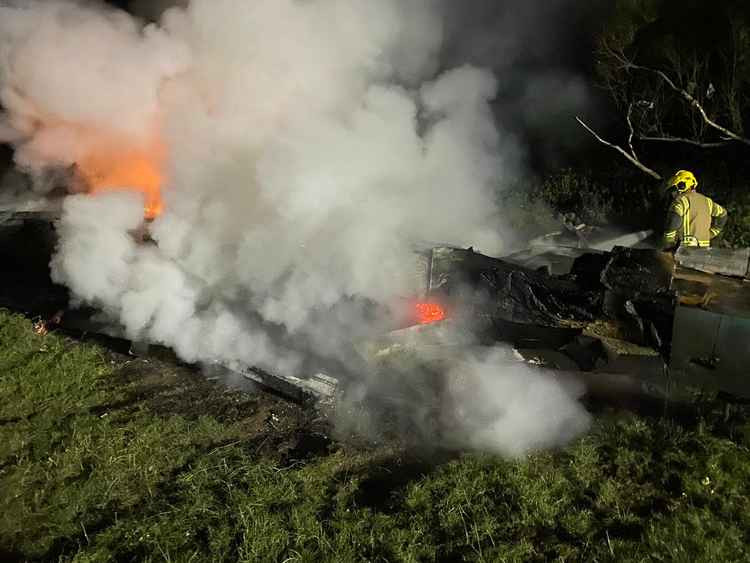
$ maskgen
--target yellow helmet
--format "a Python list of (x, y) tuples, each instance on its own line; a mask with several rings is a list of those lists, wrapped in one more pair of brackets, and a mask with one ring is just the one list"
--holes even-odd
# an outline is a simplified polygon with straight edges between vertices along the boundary
[(698, 183), (696, 178), (692, 172), (684, 170), (680, 170), (668, 181), (668, 189), (676, 188), (679, 193), (683, 193), (697, 189)]

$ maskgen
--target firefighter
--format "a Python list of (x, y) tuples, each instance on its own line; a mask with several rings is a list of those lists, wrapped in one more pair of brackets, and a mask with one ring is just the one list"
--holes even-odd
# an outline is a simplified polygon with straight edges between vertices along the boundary
[(674, 198), (670, 206), (664, 240), (664, 249), (668, 250), (680, 246), (709, 248), (712, 240), (719, 235), (727, 222), (727, 211), (708, 197), (697, 192), (698, 181), (692, 172), (680, 170), (668, 181), (668, 190), (675, 190)]

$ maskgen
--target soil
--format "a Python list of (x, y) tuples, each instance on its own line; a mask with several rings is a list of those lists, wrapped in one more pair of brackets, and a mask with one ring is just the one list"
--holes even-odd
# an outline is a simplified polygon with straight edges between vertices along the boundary
[(209, 416), (220, 422), (239, 424), (243, 441), (266, 457), (275, 458), (282, 464), (326, 453), (331, 443), (329, 423), (314, 408), (295, 403), (254, 386), (250, 382), (241, 389), (229, 387), (222, 381), (210, 380), (198, 367), (185, 365), (173, 358), (162, 358), (168, 352), (157, 348), (151, 356), (131, 357), (109, 350), (108, 354), (113, 365), (115, 382), (128, 390), (121, 404), (112, 406), (121, 410), (146, 408), (155, 414), (164, 416), (175, 415), (190, 419)]

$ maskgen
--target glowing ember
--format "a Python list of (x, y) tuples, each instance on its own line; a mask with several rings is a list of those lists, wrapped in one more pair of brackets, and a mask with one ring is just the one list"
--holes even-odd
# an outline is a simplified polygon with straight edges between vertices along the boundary
[(49, 332), (46, 321), (39, 319), (34, 322), (33, 327), (34, 332), (38, 335), (42, 336), (46, 336)]
[(443, 307), (435, 303), (417, 303), (415, 306), (417, 318), (419, 324), (430, 324), (444, 320), (448, 317)]
[(163, 149), (156, 144), (148, 150), (119, 150), (105, 149), (89, 155), (78, 162), (78, 170), (92, 193), (100, 192), (105, 190), (130, 189), (143, 192), (145, 199), (144, 215), (148, 219), (154, 219), (164, 210), (160, 192), (162, 177), (160, 170), (163, 159)]

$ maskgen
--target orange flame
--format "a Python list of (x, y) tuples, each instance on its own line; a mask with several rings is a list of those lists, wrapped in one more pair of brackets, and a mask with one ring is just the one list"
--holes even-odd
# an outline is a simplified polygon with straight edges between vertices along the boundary
[(445, 320), (447, 316), (445, 309), (437, 303), (424, 303), (420, 302), (415, 305), (417, 319), (419, 323), (424, 325), (439, 322)]
[(95, 193), (107, 190), (128, 189), (140, 191), (145, 195), (144, 216), (148, 219), (154, 219), (163, 212), (163, 203), (160, 190), (163, 181), (161, 170), (164, 157), (164, 148), (158, 143), (154, 143), (151, 147), (144, 149), (133, 149), (119, 150), (106, 147), (90, 154), (77, 162), (77, 167), (90, 192)]

